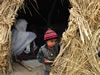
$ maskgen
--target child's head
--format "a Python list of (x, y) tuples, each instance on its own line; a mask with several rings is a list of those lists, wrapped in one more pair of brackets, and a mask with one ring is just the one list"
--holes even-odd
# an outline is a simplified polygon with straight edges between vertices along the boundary
[(48, 47), (50, 48), (55, 46), (56, 44), (57, 38), (58, 36), (55, 31), (54, 31), (50, 29), (48, 29), (45, 34), (44, 36), (44, 40), (45, 40)]

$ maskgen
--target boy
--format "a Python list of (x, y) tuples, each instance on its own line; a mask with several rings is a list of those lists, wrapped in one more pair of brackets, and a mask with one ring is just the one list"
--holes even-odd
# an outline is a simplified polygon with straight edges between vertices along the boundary
[(56, 32), (52, 31), (54, 30), (48, 29), (45, 34), (44, 37), (44, 41), (45, 39), (46, 44), (45, 44), (41, 47), (37, 56), (37, 57), (39, 61), (40, 62), (44, 64), (45, 64), (45, 71), (44, 75), (49, 75), (50, 69), (50, 67), (54, 60), (58, 54), (59, 53), (57, 41), (58, 35), (57, 36)]

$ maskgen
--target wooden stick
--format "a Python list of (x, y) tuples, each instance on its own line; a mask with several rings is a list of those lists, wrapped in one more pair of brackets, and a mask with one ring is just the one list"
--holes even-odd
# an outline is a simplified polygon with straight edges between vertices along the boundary
[(28, 66), (21, 61), (17, 59), (16, 60), (17, 64), (18, 63), (28, 70), (28, 71), (32, 71), (32, 68)]

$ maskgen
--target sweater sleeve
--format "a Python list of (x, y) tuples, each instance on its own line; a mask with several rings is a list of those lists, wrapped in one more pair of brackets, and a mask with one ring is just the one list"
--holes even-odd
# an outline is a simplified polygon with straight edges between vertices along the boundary
[(40, 47), (38, 54), (37, 55), (37, 59), (38, 59), (40, 63), (44, 63), (44, 55), (41, 48)]

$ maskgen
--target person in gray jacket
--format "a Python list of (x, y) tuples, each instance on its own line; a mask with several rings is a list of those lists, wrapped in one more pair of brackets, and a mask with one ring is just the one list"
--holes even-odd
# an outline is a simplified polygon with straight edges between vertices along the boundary
[(37, 57), (39, 61), (39, 62), (43, 63), (45, 66), (45, 70), (44, 75), (49, 75), (50, 70), (51, 66), (51, 65), (58, 54), (59, 53), (59, 49), (57, 41), (58, 35), (57, 36), (56, 32), (52, 31), (54, 30), (48, 29), (45, 34), (44, 37), (45, 42), (46, 40), (46, 44), (43, 45), (39, 50), (38, 55), (37, 53)]

